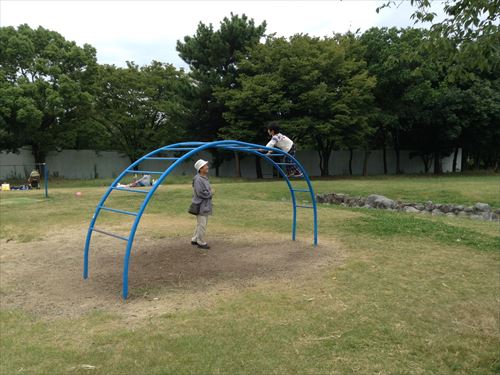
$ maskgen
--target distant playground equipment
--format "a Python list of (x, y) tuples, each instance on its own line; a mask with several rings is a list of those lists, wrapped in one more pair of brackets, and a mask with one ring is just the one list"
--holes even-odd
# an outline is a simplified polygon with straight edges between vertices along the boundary
[[(211, 149), (216, 149), (253, 154), (260, 157), (277, 170), (286, 183), (290, 191), (292, 203), (292, 240), (296, 240), (297, 209), (311, 209), (313, 214), (313, 243), (315, 247), (318, 242), (317, 209), (315, 195), (311, 182), (304, 168), (299, 161), (282, 150), (275, 148), (269, 148), (261, 145), (231, 140), (210, 142), (186, 142), (169, 145), (153, 151), (139, 159), (122, 172), (107, 189), (96, 208), (88, 229), (84, 251), (83, 278), (87, 279), (90, 273), (88, 268), (90, 244), (93, 231), (127, 242), (124, 260), (122, 279), (122, 296), (125, 300), (128, 295), (128, 278), (129, 262), (134, 239), (138, 225), (146, 207), (156, 190), (173, 170), (199, 152)], [(127, 238), (95, 227), (96, 221), (102, 210), (118, 214), (129, 215), (135, 217)], [(113, 191), (119, 191), (136, 194), (143, 194), (144, 198), (137, 212), (127, 211), (105, 206), (104, 204)], [(137, 185), (133, 188), (119, 183), (123, 178), (130, 174), (156, 175), (160, 176), (147, 189)], [(303, 174), (293, 181), (306, 181), (307, 188), (296, 189), (282, 168), (293, 163)], [(137, 170), (141, 163), (151, 160), (166, 162), (165, 170), (160, 171)], [(297, 205), (296, 193), (306, 193), (310, 195), (311, 204)]]
[[(35, 189), (40, 189), (43, 182), (44, 193), (45, 197), (48, 198), (48, 165), (45, 163), (36, 163), (32, 164), (4, 164), (0, 165), (0, 171), (1, 191), (23, 191)], [(43, 174), (43, 180), (41, 177)]]

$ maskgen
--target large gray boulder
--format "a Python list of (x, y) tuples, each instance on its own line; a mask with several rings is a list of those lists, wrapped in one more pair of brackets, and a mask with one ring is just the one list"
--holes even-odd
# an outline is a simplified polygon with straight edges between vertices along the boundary
[(371, 206), (373, 207), (387, 209), (391, 208), (395, 208), (396, 204), (396, 202), (384, 196), (380, 195), (373, 194), (373, 195), (368, 196), (366, 200), (366, 204)]
[(474, 209), (475, 211), (484, 212), (490, 212), (491, 210), (491, 209), (490, 205), (486, 203), (481, 203), (479, 202), (474, 205)]

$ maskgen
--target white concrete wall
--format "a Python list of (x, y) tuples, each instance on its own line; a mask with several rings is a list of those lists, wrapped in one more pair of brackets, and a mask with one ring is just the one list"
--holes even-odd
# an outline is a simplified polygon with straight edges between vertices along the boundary
[[(115, 151), (98, 152), (91, 150), (66, 150), (49, 154), (46, 161), (48, 166), (50, 175), (72, 179), (114, 178), (130, 164), (128, 158)], [(29, 148), (23, 148), (19, 154), (7, 153), (0, 153), (0, 178), (5, 179), (14, 177), (25, 178), (31, 170), (34, 160)], [(349, 175), (348, 163), (349, 159), (349, 151), (334, 151), (330, 159), (330, 175)], [(304, 150), (297, 153), (297, 157), (307, 170), (310, 176), (320, 176), (318, 152), (311, 150)], [(419, 157), (409, 158), (410, 151), (401, 151), (401, 168), (404, 173), (415, 174), (424, 173), (424, 165)], [(368, 171), (369, 175), (383, 174), (383, 163), (382, 150), (375, 150), (370, 153), (368, 161)], [(256, 178), (255, 156), (241, 154), (241, 171), (243, 177)], [(207, 151), (184, 163), (172, 173), (179, 175), (191, 175), (193, 171), (193, 165), (196, 159), (201, 158), (210, 160), (211, 156)], [(364, 152), (363, 150), (354, 151), (352, 167), (354, 175), (362, 175)], [(235, 159), (221, 163), (220, 176), (235, 176)], [(147, 161), (141, 166), (141, 170), (161, 170), (166, 165), (164, 161)], [(389, 174), (395, 174), (395, 154), (393, 150), (387, 150), (387, 165)], [(444, 172), (452, 172), (453, 154), (442, 160)], [(273, 169), (262, 159), (261, 164), (263, 169), (264, 177), (270, 177)], [(457, 165), (460, 169), (461, 161), (461, 149), (458, 155)], [(4, 166), (13, 164), (25, 166)], [(432, 165), (429, 173), (433, 172)]]
[(34, 167), (34, 159), (32, 155), (30, 147), (26, 147), (19, 150), (19, 153), (8, 153), (0, 152), (0, 178), (3, 179), (11, 179), (9, 178), (23, 179), (27, 178)]

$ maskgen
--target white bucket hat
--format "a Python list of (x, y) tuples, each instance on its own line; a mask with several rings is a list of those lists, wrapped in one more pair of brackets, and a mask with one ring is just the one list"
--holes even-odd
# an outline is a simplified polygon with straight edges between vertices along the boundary
[(204, 166), (209, 163), (207, 162), (209, 161), (202, 160), (204, 159), (200, 159), (194, 164), (194, 169), (195, 167), (196, 171), (198, 171)]

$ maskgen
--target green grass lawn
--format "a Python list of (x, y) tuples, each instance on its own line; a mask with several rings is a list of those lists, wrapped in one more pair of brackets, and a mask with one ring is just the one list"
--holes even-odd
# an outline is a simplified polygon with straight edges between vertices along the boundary
[[(271, 280), (242, 288), (219, 297), (209, 306), (158, 314), (140, 319), (133, 324), (105, 306), (87, 314), (49, 319), (19, 308), (0, 308), (0, 374), (376, 374), (491, 374), (500, 372), (499, 295), (500, 240), (498, 223), (476, 221), (465, 218), (436, 217), (331, 206), (319, 206), (319, 251), (328, 246), (340, 246), (343, 256), (342, 262), (324, 266), (292, 283)], [(74, 230), (83, 233), (108, 180), (87, 182), (58, 182), (51, 185), (49, 199), (43, 199), (41, 192), (2, 192), (0, 196), (0, 225), (1, 256), (9, 257), (9, 244), (45, 244), (53, 234)], [(216, 209), (208, 229), (211, 237), (242, 233), (264, 243), (266, 236), (290, 232), (289, 194), (283, 181), (268, 182), (214, 179)], [(500, 208), (500, 181), (498, 176), (382, 177), (322, 180), (313, 181), (316, 192), (338, 192), (364, 196), (374, 193), (401, 200), (472, 205), (479, 201)], [(163, 220), (185, 221), (191, 194), (189, 179), (180, 177), (160, 189), (151, 203), (139, 232), (154, 239), (167, 235), (153, 224)], [(134, 210), (140, 202), (137, 197), (119, 193), (110, 203), (111, 207)], [(300, 211), (298, 237), (311, 241), (312, 220)], [(106, 215), (100, 222), (107, 226), (125, 229), (128, 222), (118, 215)], [(8, 275), (0, 277), (0, 298), (12, 292), (3, 285)], [(168, 291), (159, 289), (157, 295), (168, 296)], [(76, 190), (84, 194), (80, 197), (75, 196)], [(89, 370), (83, 364), (96, 366)]]

